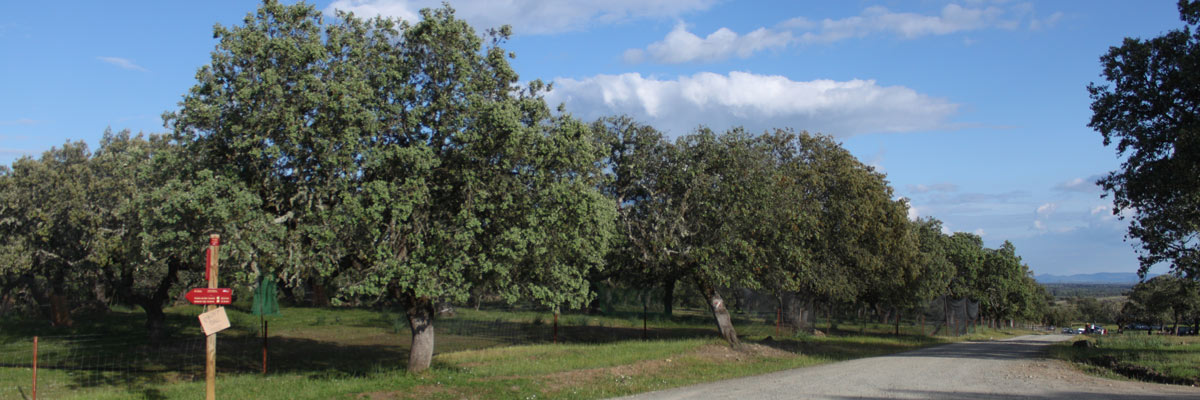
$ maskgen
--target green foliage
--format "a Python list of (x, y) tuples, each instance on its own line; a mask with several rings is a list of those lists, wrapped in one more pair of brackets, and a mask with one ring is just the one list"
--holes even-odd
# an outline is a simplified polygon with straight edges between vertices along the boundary
[(1041, 285), (1056, 298), (1063, 299), (1074, 297), (1106, 297), (1121, 296), (1132, 289), (1133, 284), (1090, 284), (1068, 283), (1045, 283)]
[(507, 37), (508, 28), (492, 31), (482, 39), (449, 8), (422, 10), (420, 21), (364, 20), (343, 13), (326, 25), (314, 7), (301, 3), (290, 7), (269, 0), (241, 26), (213, 30), (219, 44), (177, 112), (166, 117), (177, 135), (201, 156), (201, 163), (242, 184), (263, 200), (259, 208), (287, 230), (272, 257), (285, 281), (293, 284), (310, 279), (332, 280), (336, 302), (355, 304), (395, 301), (409, 307), (409, 318), (429, 319), (434, 301), (465, 301), (473, 286), (487, 284), (509, 303), (525, 298), (549, 306), (577, 306), (588, 300), (587, 272), (600, 266), (608, 247), (614, 218), (612, 203), (597, 191), (601, 151), (587, 126), (567, 115), (552, 115), (541, 96), (546, 86), (537, 80), (522, 89), (500, 45)]
[(1141, 274), (1158, 263), (1168, 263), (1173, 270), (1195, 278), (1200, 272), (1200, 190), (1200, 74), (1195, 73), (1200, 67), (1200, 30), (1196, 30), (1200, 12), (1200, 2), (1179, 0), (1179, 10), (1186, 27), (1149, 39), (1126, 38), (1119, 47), (1112, 47), (1100, 59), (1103, 68), (1102, 75), (1111, 85), (1089, 84), (1093, 115), (1089, 126), (1101, 132), (1105, 146), (1115, 142), (1117, 154), (1123, 159), (1121, 169), (1111, 172), (1097, 183), (1113, 196), (1115, 214), (1131, 213), (1133, 221), (1127, 235), (1140, 243)]
[[(1046, 298), (1010, 243), (991, 251), (976, 234), (943, 234), (939, 220), (907, 220), (908, 201), (897, 198), (885, 175), (860, 161), (831, 137), (783, 129), (754, 135), (738, 128), (719, 133), (704, 127), (670, 142), (654, 128), (620, 116), (585, 125), (561, 110), (553, 112), (542, 98), (549, 86), (537, 80), (522, 85), (501, 46), (509, 37), (507, 26), (479, 35), (449, 7), (422, 10), (418, 20), (362, 19), (343, 13), (327, 20), (312, 6), (267, 0), (238, 26), (213, 28), (218, 44), (177, 110), (163, 115), (171, 134), (146, 136), (107, 132), (94, 155), (83, 143), (71, 143), (0, 170), (0, 292), (9, 304), (31, 303), (58, 324), (71, 323), (64, 302), (96, 298), (95, 308), (121, 303), (143, 307), (152, 333), (162, 327), (164, 305), (201, 280), (206, 233), (222, 234), (221, 286), (238, 286), (241, 294), (263, 277), (277, 279), (290, 297), (329, 295), (334, 305), (400, 304), (412, 320), (403, 321), (404, 329), (417, 332), (439, 302), (463, 303), (472, 295), (555, 310), (582, 308), (604, 285), (642, 290), (685, 282), (680, 292), (703, 296), (706, 305), (729, 289), (752, 289), (778, 296), (820, 301), (831, 309), (873, 306), (903, 312), (917, 309), (936, 296), (979, 299), (991, 317), (1038, 319)], [(388, 323), (399, 332), (399, 318)]]
[(431, 298), (464, 301), (473, 284), (493, 280), (505, 299), (532, 298), (550, 305), (578, 304), (588, 298), (583, 274), (598, 266), (607, 246), (612, 206), (594, 190), (598, 152), (586, 127), (567, 116), (553, 117), (539, 96), (543, 85), (536, 81), (523, 91), (513, 89), (517, 79), (498, 44), (506, 38), (502, 32), (492, 32), (489, 46), (449, 9), (425, 10), (415, 23), (379, 19), (364, 21), (345, 14), (326, 26), (312, 6), (267, 3), (242, 26), (214, 30), (221, 42), (179, 111), (169, 117), (176, 132), (204, 155), (207, 165), (219, 166), (264, 198), (262, 209), (283, 220), (289, 231), (284, 275), (295, 281), (311, 274), (337, 278), (338, 299), (345, 302)]
[(1071, 298), (1068, 302), (1069, 307), (1076, 312), (1076, 320), (1088, 323), (1106, 323), (1119, 322), (1120, 320), (1118, 313), (1121, 306), (1118, 302), (1111, 300), (1103, 300), (1092, 297)]
[(1078, 309), (1075, 305), (1068, 302), (1058, 302), (1047, 307), (1042, 320), (1044, 324), (1055, 327), (1061, 327), (1070, 326), (1071, 324), (1082, 320)]
[(1200, 285), (1192, 280), (1170, 275), (1162, 275), (1137, 284), (1128, 295), (1128, 299), (1121, 309), (1120, 317), (1123, 323), (1138, 323), (1150, 325), (1163, 325), (1169, 321), (1179, 324), (1200, 324)]

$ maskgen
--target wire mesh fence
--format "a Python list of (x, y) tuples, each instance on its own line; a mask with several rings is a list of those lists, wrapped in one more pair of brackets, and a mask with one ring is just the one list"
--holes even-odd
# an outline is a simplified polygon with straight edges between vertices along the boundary
[[(218, 334), (217, 367), (219, 374), (312, 373), (358, 376), (385, 369), (402, 369), (407, 361), (410, 335), (406, 316), (398, 310), (330, 309), (315, 308), (284, 310), (284, 317), (260, 326), (260, 318), (235, 306), (228, 309), (235, 327)], [(661, 299), (662, 291), (611, 290), (585, 309), (555, 311), (532, 306), (442, 305), (435, 321), (435, 354), (513, 345), (563, 343), (605, 343), (621, 341), (719, 337), (710, 310), (694, 304), (678, 303), (668, 312)], [(78, 395), (94, 388), (119, 386), (136, 392), (138, 387), (166, 383), (204, 381), (205, 341), (192, 316), (177, 315), (177, 330), (167, 339), (151, 342), (143, 335), (79, 335), (38, 337), (37, 362), (38, 398), (49, 399)], [(822, 330), (829, 334), (892, 333), (907, 335), (958, 335), (973, 332), (979, 323), (979, 303), (960, 299), (937, 299), (923, 309), (904, 315), (872, 312), (864, 306), (803, 304), (802, 321), (790, 320), (783, 300), (747, 291), (733, 291), (727, 298), (734, 325), (741, 336), (750, 337), (809, 335)], [(0, 336), (0, 399), (31, 399), (35, 357), (33, 337)]]

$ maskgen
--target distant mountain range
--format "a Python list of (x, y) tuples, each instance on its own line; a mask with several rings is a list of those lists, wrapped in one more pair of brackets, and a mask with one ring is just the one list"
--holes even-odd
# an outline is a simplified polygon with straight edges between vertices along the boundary
[[(1132, 285), (1138, 283), (1139, 279), (1136, 273), (1101, 273), (1066, 275), (1060, 275), (1044, 274), (1035, 276), (1036, 281), (1045, 284), (1051, 283), (1086, 284), (1127, 284)], [(1147, 279), (1157, 276), (1159, 274), (1148, 274)]]

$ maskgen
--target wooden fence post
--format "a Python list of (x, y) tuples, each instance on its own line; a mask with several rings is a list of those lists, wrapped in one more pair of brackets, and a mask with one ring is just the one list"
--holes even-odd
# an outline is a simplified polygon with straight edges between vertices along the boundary
[[(216, 349), (217, 341), (216, 332), (206, 337), (206, 400), (215, 400), (216, 360)], [(215, 233), (210, 236), (210, 244), (208, 252), (206, 271), (208, 276), (208, 289), (214, 289), (218, 288), (219, 265), (219, 254), (220, 236)], [(210, 311), (216, 309), (217, 305), (205, 305), (205, 311)]]

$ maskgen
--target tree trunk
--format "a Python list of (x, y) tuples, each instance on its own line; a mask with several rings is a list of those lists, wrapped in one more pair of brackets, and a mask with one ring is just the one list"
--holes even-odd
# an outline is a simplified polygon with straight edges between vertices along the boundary
[(50, 303), (51, 325), (58, 327), (69, 327), (73, 325), (73, 320), (71, 319), (69, 303), (65, 295), (57, 293), (51, 293), (49, 297)]
[(860, 334), (865, 333), (865, 326), (867, 323), (867, 319), (863, 317), (866, 313), (866, 306), (862, 304), (859, 308), (856, 322), (860, 325)]
[(895, 323), (894, 328), (895, 326), (894, 333), (897, 336), (901, 335), (900, 334), (901, 312), (899, 309), (896, 309), (894, 315)]
[(311, 305), (315, 307), (328, 307), (330, 304), (324, 285), (317, 278), (309, 278), (309, 287), (311, 295)]
[(805, 326), (804, 330), (815, 330), (816, 320), (816, 307), (815, 300), (810, 296), (801, 314), (801, 320)]
[(810, 308), (805, 306), (806, 303), (798, 299), (796, 293), (792, 292), (784, 292), (781, 296), (783, 323), (791, 327), (796, 331), (807, 331), (810, 327), (808, 323), (808, 318), (810, 318)]
[(669, 318), (672, 316), (673, 310), (674, 295), (677, 279), (672, 277), (667, 279), (664, 283), (664, 290), (662, 299), (663, 307), (663, 315)]
[(836, 328), (836, 323), (834, 317), (834, 306), (835, 308), (834, 302), (831, 301), (828, 306), (827, 314), (829, 327), (828, 330), (828, 334), (833, 334), (833, 332)]
[(407, 305), (407, 314), (410, 324), (412, 340), (408, 368), (408, 372), (419, 372), (429, 368), (434, 348), (434, 330), (433, 326), (434, 310), (433, 302), (427, 298), (410, 298)]
[(165, 314), (161, 302), (149, 301), (140, 304), (146, 314), (146, 319), (145, 326), (147, 330), (150, 342), (155, 344), (159, 343), (166, 338), (165, 323)]
[(732, 324), (731, 318), (724, 301), (715, 287), (698, 281), (697, 285), (705, 296), (708, 304), (717, 324), (718, 329), (720, 334), (730, 345), (736, 347), (741, 345), (736, 332)]

